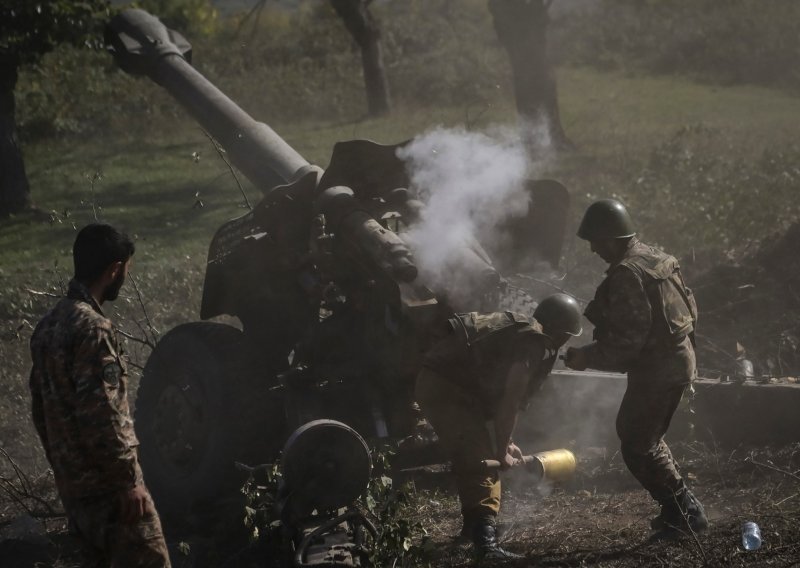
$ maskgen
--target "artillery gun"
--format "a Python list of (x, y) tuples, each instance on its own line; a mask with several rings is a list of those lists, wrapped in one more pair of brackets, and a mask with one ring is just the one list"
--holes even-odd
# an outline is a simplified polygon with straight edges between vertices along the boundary
[[(236, 475), (235, 462), (260, 463), (274, 459), (294, 430), (315, 419), (339, 420), (364, 437), (402, 439), (414, 433), (419, 418), (413, 400), (413, 383), (433, 327), (451, 315), (453, 308), (419, 278), (413, 254), (401, 235), (422, 213), (425, 205), (416, 199), (398, 150), (406, 144), (382, 145), (364, 140), (337, 143), (327, 169), (310, 164), (265, 124), (255, 121), (191, 66), (191, 44), (147, 12), (133, 9), (120, 13), (108, 24), (106, 40), (120, 68), (134, 75), (146, 75), (167, 90), (225, 150), (232, 163), (265, 195), (250, 212), (221, 226), (211, 241), (200, 312), (203, 321), (224, 314), (238, 318), (242, 328), (208, 321), (181, 324), (163, 336), (146, 364), (137, 399), (136, 420), (142, 466), (160, 510), (184, 514), (219, 499)], [(558, 262), (569, 197), (564, 187), (553, 180), (530, 181), (528, 211), (507, 226), (510, 233), (530, 246), (508, 257), (510, 263), (535, 256), (549, 263)], [(464, 308), (486, 310), (498, 306), (500, 275), (481, 244), (471, 241), (457, 252), (457, 260), (473, 290)], [(284, 447), (284, 468), (303, 469), (285, 459), (303, 460), (302, 467), (315, 467), (314, 459), (292, 451)], [(422, 449), (397, 456), (408, 464), (431, 460)], [(335, 460), (340, 467), (348, 467), (348, 460)]]

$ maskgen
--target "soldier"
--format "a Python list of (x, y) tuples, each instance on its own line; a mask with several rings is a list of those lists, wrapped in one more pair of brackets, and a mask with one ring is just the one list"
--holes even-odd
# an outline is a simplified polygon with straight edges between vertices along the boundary
[(685, 390), (696, 374), (693, 345), (697, 308), (691, 291), (684, 283), (677, 259), (638, 240), (628, 213), (623, 204), (611, 199), (595, 201), (586, 211), (578, 232), (579, 237), (590, 242), (591, 250), (610, 265), (605, 278), (585, 312), (587, 319), (594, 324), (594, 341), (586, 346), (567, 349), (565, 364), (578, 371), (588, 368), (628, 373), (628, 385), (617, 416), (616, 427), (621, 443), (621, 453), (628, 469), (661, 506), (660, 514), (650, 522), (658, 536), (671, 536), (688, 529), (703, 531), (708, 525), (703, 507), (687, 487), (679, 473), (674, 459), (663, 438)]
[(480, 461), (487, 459), (498, 459), (503, 469), (517, 465), (523, 454), (511, 440), (518, 413), (550, 373), (560, 347), (571, 337), (581, 334), (581, 314), (575, 299), (565, 294), (557, 294), (544, 299), (536, 309), (533, 321), (512, 312), (481, 314), (476, 312), (456, 314), (448, 320), (444, 336), (426, 353), (416, 386), (416, 398), (448, 454), (453, 465), (463, 518), (462, 536), (470, 538), (480, 558), (514, 558), (519, 556), (501, 549), (496, 538), (495, 520), (500, 508), (501, 485), (498, 472), (480, 469)]
[(151, 497), (144, 484), (137, 456), (137, 442), (127, 400), (127, 365), (112, 322), (103, 315), (100, 305), (115, 300), (126, 277), (135, 247), (129, 238), (109, 225), (91, 223), (78, 233), (73, 249), (75, 272), (66, 296), (38, 323), (31, 340), (32, 368), (30, 379), (33, 419), (54, 474), (55, 482), (73, 532), (78, 536), (86, 552), (88, 566), (138, 567), (169, 567), (170, 563), (160, 522)]

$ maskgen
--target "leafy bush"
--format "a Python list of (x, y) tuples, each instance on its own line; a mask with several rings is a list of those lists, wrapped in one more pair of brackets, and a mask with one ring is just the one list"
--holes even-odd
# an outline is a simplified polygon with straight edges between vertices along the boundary
[(708, 145), (718, 146), (717, 131), (702, 125), (692, 125), (679, 129), (673, 137), (653, 150), (646, 168), (637, 175), (632, 175), (620, 193), (637, 213), (639, 226), (647, 227), (649, 237), (667, 245), (672, 250), (685, 251), (726, 248), (761, 239), (771, 233), (785, 229), (800, 216), (800, 203), (796, 200), (800, 187), (800, 147), (767, 148), (758, 159), (744, 159), (731, 149), (731, 153), (721, 154), (706, 149)]
[[(408, 510), (413, 499), (414, 487), (408, 482), (399, 487), (395, 486), (393, 479), (389, 477), (390, 469), (389, 456), (395, 452), (391, 448), (377, 449), (372, 452), (372, 457), (375, 468), (382, 473), (372, 478), (366, 491), (362, 498), (363, 505), (375, 522), (378, 532), (378, 539), (373, 546), (370, 559), (373, 566), (392, 566), (409, 568), (423, 566), (423, 559), (427, 543), (425, 530), (421, 523), (409, 519)], [(420, 545), (413, 542), (422, 536)]]
[(139, 0), (132, 4), (157, 15), (169, 27), (180, 30), (184, 33), (191, 33), (206, 36), (210, 35), (216, 31), (218, 20), (218, 13), (211, 0)]
[(800, 17), (800, 3), (775, 0), (599, 0), (590, 10), (561, 18), (555, 28), (559, 52), (565, 61), (608, 69), (685, 74), (696, 78), (726, 83), (751, 83), (795, 89), (800, 88), (800, 71), (795, 64), (800, 54), (800, 37), (796, 32), (796, 23)]
[[(411, 568), (423, 566), (422, 554), (425, 547), (414, 542), (425, 532), (420, 523), (409, 520), (406, 514), (414, 490), (407, 484), (397, 488), (394, 484), (390, 474), (389, 455), (394, 451), (390, 448), (372, 450), (372, 460), (376, 473), (370, 480), (368, 486), (355, 507), (361, 509), (376, 527), (379, 536), (376, 541), (367, 541), (370, 554), (370, 566), (380, 567), (391, 566)], [(282, 477), (279, 464), (252, 469), (241, 491), (245, 497), (244, 522), (253, 542), (259, 541), (264, 547), (265, 552), (277, 566), (280, 557), (293, 554), (286, 535), (291, 532), (288, 527), (284, 527), (280, 512), (279, 496), (282, 482)]]

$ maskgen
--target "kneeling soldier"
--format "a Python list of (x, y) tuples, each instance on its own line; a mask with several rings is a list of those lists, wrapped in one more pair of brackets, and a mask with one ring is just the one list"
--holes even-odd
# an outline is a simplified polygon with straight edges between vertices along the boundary
[(498, 471), (486, 472), (478, 467), (483, 459), (498, 459), (503, 470), (517, 464), (523, 453), (511, 440), (518, 412), (550, 373), (560, 347), (571, 337), (581, 334), (581, 312), (575, 299), (565, 294), (556, 294), (545, 299), (537, 308), (532, 319), (510, 312), (482, 314), (476, 312), (456, 314), (448, 320), (445, 335), (426, 354), (416, 387), (416, 398), (428, 420), (436, 432), (453, 465), (464, 523), (462, 535), (471, 538), (479, 556), (489, 558), (513, 558), (517, 556), (500, 548), (496, 537), (495, 520), (500, 508), (501, 487)]

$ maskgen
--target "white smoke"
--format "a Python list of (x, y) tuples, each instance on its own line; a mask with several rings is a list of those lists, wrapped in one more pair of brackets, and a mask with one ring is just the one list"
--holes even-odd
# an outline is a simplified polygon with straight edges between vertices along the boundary
[(483, 276), (470, 270), (481, 271), (481, 263), (471, 264), (464, 259), (465, 250), (470, 257), (476, 240), (487, 247), (497, 244), (503, 236), (497, 225), (509, 217), (522, 215), (527, 212), (528, 195), (525, 191), (525, 180), (531, 178), (538, 166), (532, 163), (517, 130), (496, 128), (484, 133), (455, 129), (438, 128), (416, 138), (397, 153), (406, 163), (412, 186), (426, 205), (420, 220), (403, 236), (412, 247), (422, 279), (437, 291), (444, 291), (452, 300), (459, 295), (462, 305), (466, 301), (475, 309), (468, 287)]

